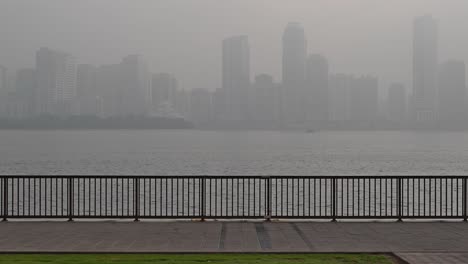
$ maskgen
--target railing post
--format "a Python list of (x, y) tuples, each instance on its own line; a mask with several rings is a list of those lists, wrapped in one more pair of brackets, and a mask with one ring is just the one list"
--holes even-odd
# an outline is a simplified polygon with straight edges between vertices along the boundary
[(139, 221), (140, 211), (140, 182), (138, 177), (135, 177), (134, 180), (134, 194), (135, 192), (134, 203), (135, 217), (134, 221), (137, 222)]
[(272, 213), (272, 180), (270, 176), (268, 176), (265, 178), (266, 182), (266, 190), (267, 194), (266, 205), (265, 204), (266, 211), (265, 220), (267, 221), (271, 221)]
[(7, 177), (3, 177), (2, 182), (3, 180), (3, 220), (1, 221), (5, 222), (7, 221), (8, 211), (8, 179)]
[(463, 177), (462, 181), (462, 190), (463, 196), (462, 200), (463, 212), (463, 220), (464, 222), (468, 222), (468, 218), (467, 211), (468, 210), (467, 205), (467, 177)]
[(397, 210), (398, 222), (402, 222), (402, 212), (403, 204), (402, 193), (403, 195), (402, 188), (402, 178), (398, 177), (400, 178), (397, 178)]
[(337, 196), (336, 181), (336, 177), (332, 178), (332, 222), (337, 222)]
[(200, 203), (201, 219), (202, 222), (205, 221), (206, 213), (206, 177), (202, 177), (200, 178), (201, 182), (201, 199)]
[(68, 221), (71, 222), (73, 221), (74, 207), (74, 178), (72, 177), (68, 177), (68, 182), (67, 186), (68, 190)]

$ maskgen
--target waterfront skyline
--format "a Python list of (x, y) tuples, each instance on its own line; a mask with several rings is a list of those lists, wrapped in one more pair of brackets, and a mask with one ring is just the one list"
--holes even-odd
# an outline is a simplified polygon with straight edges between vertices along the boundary
[[(367, 72), (335, 72), (336, 63), (329, 60), (336, 55), (315, 52), (315, 43), (320, 40), (307, 34), (307, 27), (299, 22), (289, 22), (284, 25), (280, 44), (282, 49), (275, 57), (280, 58), (281, 78), (275, 77), (274, 72), (255, 72), (252, 66), (258, 62), (250, 55), (259, 50), (251, 45), (251, 39), (258, 36), (239, 34), (216, 40), (219, 51), (211, 50), (208, 54), (221, 53), (219, 77), (214, 71), (209, 75), (212, 80), (222, 78), (215, 90), (182, 82), (183, 77), (174, 72), (157, 72), (152, 68), (147, 55), (116, 55), (122, 58), (119, 63), (107, 64), (83, 64), (79, 57), (72, 53), (45, 47), (39, 48), (36, 52), (34, 68), (2, 69), (2, 81), (0, 114), (2, 118), (28, 118), (42, 115), (119, 117), (132, 116), (155, 116), (193, 118), (218, 127), (245, 128), (314, 128), (321, 129), (330, 127), (380, 129), (406, 127), (419, 124), (431, 125), (443, 123), (449, 126), (465, 127), (468, 114), (468, 101), (466, 87), (466, 67), (462, 58), (440, 59), (441, 41), (440, 19), (428, 14), (414, 17), (407, 27), (412, 29), (411, 51), (412, 65), (410, 86), (396, 78), (386, 85), (385, 74), (376, 71), (379, 67)], [(190, 63), (191, 57), (177, 56), (172, 60)], [(196, 50), (196, 44), (186, 43), (190, 47)], [(368, 35), (368, 41), (373, 41), (374, 35)], [(205, 48), (199, 47), (200, 53), (206, 53)], [(371, 56), (371, 48), (364, 57)], [(95, 52), (91, 46), (89, 53)], [(172, 61), (163, 61), (169, 65)], [(358, 62), (355, 68), (361, 68)]]
[(277, 81), (281, 80), (281, 34), (287, 22), (296, 21), (302, 24), (310, 41), (308, 52), (323, 54), (330, 61), (330, 71), (334, 73), (367, 74), (379, 75), (383, 88), (394, 82), (400, 82), (411, 88), (412, 50), (412, 18), (430, 13), (438, 20), (440, 36), (440, 60), (455, 59), (468, 61), (468, 40), (463, 32), (468, 32), (468, 24), (464, 12), (468, 7), (467, 1), (417, 0), (408, 1), (356, 0), (343, 2), (338, 0), (327, 1), (323, 0), (312, 1), (296, 0), (293, 5), (279, 0), (269, 1), (260, 0), (246, 1), (207, 0), (195, 1), (141, 1), (137, 4), (130, 4), (125, 1), (61, 1), (51, 0), (40, 2), (28, 0), (4, 0), (0, 5), (0, 31), (4, 37), (0, 51), (0, 64), (7, 66), (13, 71), (34, 65), (34, 51), (43, 46), (66, 51), (77, 57), (80, 63), (97, 65), (118, 63), (122, 55), (138, 53), (145, 56), (153, 72), (170, 72), (177, 76), (181, 86), (186, 89), (205, 88), (213, 91), (221, 86), (221, 52), (217, 52), (220, 40), (237, 35), (248, 35), (250, 40), (252, 63), (252, 75), (267, 73), (273, 76)]

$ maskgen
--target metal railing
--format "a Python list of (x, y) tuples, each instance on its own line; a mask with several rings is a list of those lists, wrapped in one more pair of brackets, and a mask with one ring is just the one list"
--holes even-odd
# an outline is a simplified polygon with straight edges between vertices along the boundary
[(223, 219), (245, 219), (249, 218), (264, 219), (382, 219), (460, 219), (467, 220), (467, 177), (462, 176), (430, 177), (426, 176), (382, 177), (363, 176), (359, 177), (283, 177), (279, 176), (261, 177), (165, 176), (0, 176), (0, 217), (5, 220), (9, 218), (67, 218), (71, 220), (75, 218), (131, 218), (136, 220), (145, 218)]

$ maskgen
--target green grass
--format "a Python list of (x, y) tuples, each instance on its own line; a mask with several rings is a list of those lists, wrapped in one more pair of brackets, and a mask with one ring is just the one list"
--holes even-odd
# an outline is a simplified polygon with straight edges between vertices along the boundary
[(297, 263), (304, 264), (366, 264), (370, 263), (375, 264), (388, 264), (392, 263), (389, 257), (378, 255), (373, 255), (357, 254), (353, 255), (325, 254), (312, 254), (308, 255), (300, 254), (289, 254), (285, 255), (281, 254), (264, 255), (260, 254), (184, 254), (170, 255), (162, 254), (147, 255), (139, 254), (135, 255), (117, 254), (100, 255), (84, 254), (65, 255), (63, 254), (36, 254), (32, 255), (24, 254), (9, 254), (5, 255), (0, 255), (0, 264), (9, 264), (13, 263), (24, 264), (154, 264), (199, 264), (206, 263), (215, 264), (219, 263), (224, 264), (293, 264)]

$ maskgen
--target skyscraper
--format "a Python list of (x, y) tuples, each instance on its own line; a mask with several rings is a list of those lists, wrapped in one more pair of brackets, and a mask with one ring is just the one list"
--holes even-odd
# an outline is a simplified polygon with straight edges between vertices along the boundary
[(402, 125), (406, 121), (407, 115), (407, 99), (406, 90), (403, 84), (397, 83), (392, 83), (388, 89), (387, 105), (388, 113), (388, 119), (393, 123), (398, 125)]
[(305, 90), (306, 96), (306, 103), (305, 105), (307, 117), (307, 122), (315, 126), (324, 125), (329, 119), (329, 80), (329, 67), (326, 57), (316, 54), (308, 56), (306, 71), (306, 86)]
[(76, 62), (74, 57), (68, 54), (46, 48), (42, 48), (36, 52), (36, 76), (37, 84), (36, 105), (36, 114), (41, 115), (41, 114), (64, 115), (70, 114), (71, 108), (71, 104), (76, 94)]
[(250, 79), (250, 50), (248, 38), (247, 36), (236, 36), (223, 40), (222, 46), (222, 88), (224, 92), (225, 100), (225, 109), (223, 119), (227, 121), (245, 121), (249, 119), (249, 101)]
[(121, 79), (122, 77), (120, 64), (112, 64), (110, 65), (102, 65), (96, 69), (96, 80), (97, 92), (100, 99), (101, 107), (100, 111), (100, 115), (104, 117), (123, 116), (126, 115), (121, 108), (122, 102), (124, 99), (121, 92), (122, 88), (122, 83)]
[(152, 100), (151, 95), (151, 82), (147, 63), (146, 62), (141, 55), (130, 55), (123, 58), (121, 63), (122, 85), (122, 111), (125, 115), (138, 116), (147, 115), (150, 109)]
[(24, 104), (26, 108), (26, 112), (25, 114), (29, 116), (34, 114), (35, 107), (36, 89), (36, 73), (34, 69), (27, 68), (25, 69), (21, 69), (17, 71), (16, 80), (15, 87), (16, 85), (16, 92), (18, 97)]
[(334, 74), (330, 76), (329, 84), (330, 92), (330, 102), (329, 106), (330, 120), (335, 122), (339, 122), (348, 121), (350, 118), (350, 93), (355, 77), (351, 75), (341, 74)]
[(378, 116), (378, 100), (379, 96), (378, 79), (372, 76), (362, 76), (357, 78), (353, 78), (352, 84), (350, 88), (349, 94), (350, 98), (350, 107), (349, 112), (350, 116), (350, 120), (361, 123), (362, 124), (371, 122), (376, 120)]
[(434, 122), (437, 118), (437, 83), (436, 79), (437, 75), (438, 59), (438, 32), (436, 20), (429, 15), (425, 15), (414, 20), (413, 45), (413, 81), (412, 108), (413, 120), (420, 122)]
[(7, 86), (7, 68), (3, 66), (0, 65), (0, 116), (5, 116), (6, 114), (6, 106), (8, 93)]
[(438, 81), (439, 93), (439, 117), (441, 121), (447, 122), (451, 122), (455, 125), (465, 120), (467, 115), (466, 108), (466, 100), (467, 96), (466, 85), (466, 70), (465, 63), (461, 61), (447, 61), (440, 66)]
[(212, 120), (212, 95), (209, 90), (203, 89), (194, 89), (190, 91), (190, 120), (197, 125), (205, 125), (209, 124)]
[(3, 66), (0, 65), (0, 91), (3, 92), (7, 90), (7, 68)]
[(289, 23), (286, 28), (283, 35), (282, 80), (283, 84), (282, 89), (282, 118), (283, 123), (302, 123), (306, 120), (305, 101), (305, 77), (306, 67), (307, 43), (303, 27), (298, 23)]
[(267, 127), (271, 127), (275, 126), (279, 118), (279, 87), (274, 81), (272, 76), (265, 74), (260, 74), (255, 77), (255, 82), (253, 86), (252, 101), (251, 105), (252, 115), (253, 120), (260, 126)]
[(178, 82), (176, 78), (172, 74), (166, 73), (157, 73), (152, 75), (152, 79), (151, 83), (152, 87), (152, 102), (153, 112), (159, 115), (165, 115), (165, 112), (175, 112), (175, 106), (178, 87)]
[(97, 89), (97, 72), (96, 67), (88, 64), (82, 64), (77, 66), (77, 93), (78, 115), (98, 115), (100, 111), (100, 100)]

